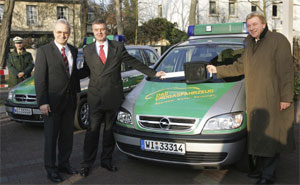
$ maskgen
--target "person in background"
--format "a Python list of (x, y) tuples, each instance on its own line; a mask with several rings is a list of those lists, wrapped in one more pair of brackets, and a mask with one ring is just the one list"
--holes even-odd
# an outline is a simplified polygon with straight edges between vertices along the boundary
[(219, 66), (207, 65), (208, 72), (217, 73), (218, 78), (233, 76), (245, 75), (246, 102), (247, 116), (248, 142), (248, 153), (256, 157), (258, 162), (256, 170), (248, 174), (249, 177), (258, 179), (257, 184), (273, 184), (275, 181), (275, 174), (279, 159), (280, 153), (284, 151), (292, 152), (295, 148), (294, 132), (293, 128), (294, 116), (293, 99), (294, 79), (293, 58), (291, 54), (291, 45), (284, 35), (274, 32), (269, 31), (263, 14), (259, 12), (253, 12), (246, 17), (246, 21), (249, 32), (249, 34), (245, 41), (248, 43), (243, 54), (236, 62), (231, 65), (223, 66)]
[[(38, 48), (37, 52), (35, 73), (34, 75), (38, 106), (44, 117), (44, 132), (45, 136), (44, 155), (44, 163), (47, 173), (47, 178), (54, 182), (62, 182), (63, 180), (59, 173), (76, 174), (77, 170), (72, 167), (69, 160), (71, 155), (73, 142), (74, 116), (79, 97), (78, 93), (80, 92), (80, 84), (78, 76), (78, 71), (76, 66), (77, 48), (67, 43), (70, 33), (71, 28), (69, 23), (64, 19), (58, 19), (54, 26), (54, 41), (50, 42), (50, 43)], [(56, 146), (58, 149), (58, 166), (56, 166)]]
[(13, 39), (14, 45), (15, 47), (13, 51), (9, 53), (6, 62), (9, 71), (9, 75), (8, 84), (9, 88), (13, 87), (24, 80), (30, 77), (34, 66), (33, 61), (33, 59), (31, 53), (27, 52), (24, 47), (23, 40), (24, 39), (18, 36), (17, 36)]
[(88, 89), (89, 121), (89, 125), (86, 132), (83, 153), (83, 160), (81, 163), (80, 175), (85, 177), (89, 175), (90, 169), (96, 159), (98, 148), (101, 123), (104, 127), (101, 158), (101, 167), (113, 172), (117, 171), (117, 167), (112, 162), (112, 155), (115, 148), (115, 141), (112, 128), (116, 120), (118, 110), (124, 97), (123, 92), (123, 88), (121, 76), (121, 66), (122, 62), (142, 72), (151, 77), (160, 77), (166, 74), (163, 71), (157, 72), (136, 59), (130, 55), (129, 55), (122, 42), (107, 40), (107, 26), (105, 21), (98, 19), (93, 22), (92, 26), (92, 30), (97, 42), (95, 42), (86, 46), (83, 51), (85, 60), (83, 68), (79, 71), (81, 79), (82, 78), (89, 76), (90, 79)]

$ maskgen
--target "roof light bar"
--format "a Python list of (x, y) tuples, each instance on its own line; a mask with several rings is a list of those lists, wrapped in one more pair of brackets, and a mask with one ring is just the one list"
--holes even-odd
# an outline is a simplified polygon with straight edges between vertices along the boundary
[[(114, 40), (125, 43), (125, 39), (124, 35), (107, 35), (107, 39), (110, 40)], [(85, 37), (83, 41), (83, 45), (86, 46), (84, 45), (90, 44), (96, 41), (95, 37), (91, 36), (92, 37)]]
[(244, 33), (248, 33), (246, 22), (238, 22), (236, 23), (228, 23), (210, 24), (204, 24), (192, 25), (188, 27), (188, 36), (206, 35), (221, 34), (229, 34)]

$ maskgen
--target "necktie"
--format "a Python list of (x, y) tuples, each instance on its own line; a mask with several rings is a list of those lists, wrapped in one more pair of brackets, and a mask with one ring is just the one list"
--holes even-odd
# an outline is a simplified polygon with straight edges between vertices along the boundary
[(61, 49), (63, 58), (64, 60), (67, 71), (69, 72), (69, 66), (67, 57), (65, 53), (65, 49), (63, 46)]
[(104, 65), (106, 61), (106, 58), (103, 47), (104, 47), (104, 45), (100, 45), (100, 47), (99, 56), (101, 60), (103, 63)]

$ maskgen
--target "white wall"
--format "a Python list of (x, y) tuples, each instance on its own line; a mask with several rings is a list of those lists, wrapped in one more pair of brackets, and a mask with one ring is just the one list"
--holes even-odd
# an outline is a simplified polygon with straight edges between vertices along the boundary
[[(162, 5), (162, 16), (174, 24), (175, 21), (178, 25), (178, 29), (186, 32), (189, 24), (188, 21), (190, 5), (191, 0), (139, 0), (139, 23), (148, 21), (150, 19), (158, 17), (158, 5)], [(251, 5), (248, 1), (244, 0), (237, 0), (237, 12), (236, 16), (232, 17), (228, 17), (229, 7), (229, 0), (221, 0), (217, 1), (217, 4), (219, 15), (218, 17), (210, 16), (209, 13), (209, 0), (198, 0), (198, 15), (197, 20), (199, 24), (215, 23), (226, 22), (244, 22), (246, 17), (251, 11)], [(267, 7), (267, 19), (268, 25), (270, 30), (275, 29), (280, 32), (282, 29), (282, 17), (283, 11), (282, 4), (279, 4), (279, 18), (272, 18), (272, 5)], [(293, 25), (294, 35), (300, 35), (300, 0), (293, 0), (294, 6), (293, 19)], [(262, 0), (260, 2), (262, 7)]]

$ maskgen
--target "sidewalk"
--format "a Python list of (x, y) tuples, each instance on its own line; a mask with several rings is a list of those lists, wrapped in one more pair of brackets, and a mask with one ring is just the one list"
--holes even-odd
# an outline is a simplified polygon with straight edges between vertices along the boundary
[(0, 103), (1, 101), (0, 110), (0, 114), (5, 112), (5, 108), (4, 103), (8, 96), (9, 89), (7, 88), (1, 88), (0, 91)]

